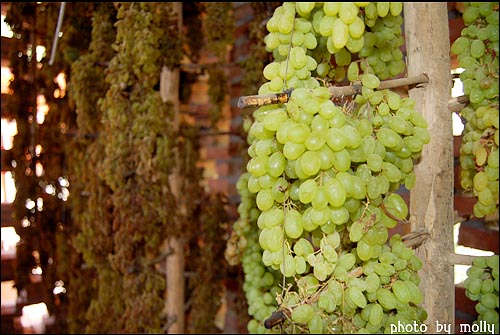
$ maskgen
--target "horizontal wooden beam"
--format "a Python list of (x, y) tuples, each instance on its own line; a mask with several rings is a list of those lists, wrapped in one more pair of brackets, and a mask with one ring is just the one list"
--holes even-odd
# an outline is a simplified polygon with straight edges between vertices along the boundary
[(448, 259), (451, 264), (456, 265), (472, 265), (473, 260), (478, 256), (467, 255), (461, 254), (451, 253)]
[(468, 96), (465, 95), (450, 99), (448, 103), (448, 108), (450, 112), (459, 112), (468, 104), (469, 100)]
[[(290, 97), (293, 90), (292, 88), (280, 93), (277, 93), (261, 95), (243, 96), (238, 99), (238, 108), (257, 107), (280, 103), (286, 103)], [(422, 74), (413, 77), (393, 79), (379, 82), (380, 84), (377, 90), (380, 90), (394, 88), (405, 86), (412, 86), (427, 83), (429, 80), (426, 74)], [(349, 96), (362, 93), (362, 84), (358, 83), (347, 86), (334, 86), (328, 87), (332, 98), (336, 98), (345, 96)]]

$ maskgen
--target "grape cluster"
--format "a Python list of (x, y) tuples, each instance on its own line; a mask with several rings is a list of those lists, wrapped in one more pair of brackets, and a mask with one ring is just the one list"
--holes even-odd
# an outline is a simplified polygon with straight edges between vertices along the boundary
[(473, 212), (476, 217), (480, 218), (498, 211), (499, 189), (498, 185), (499, 173), (499, 101), (498, 94), (499, 90), (498, 77), (499, 65), (498, 61), (499, 45), (499, 19), (498, 4), (489, 2), (481, 3), (471, 2), (466, 4), (463, 15), (463, 19), (466, 26), (452, 45), (451, 51), (458, 56), (459, 66), (465, 70), (459, 75), (464, 87), (464, 93), (469, 99), (469, 103), (460, 113), (465, 122), (462, 144), (460, 148), (461, 183), (462, 188), (477, 197), (477, 201), (473, 208)]
[(258, 324), (257, 320), (263, 320), (273, 313), (276, 309), (277, 304), (275, 299), (276, 295), (280, 290), (278, 273), (276, 271), (264, 266), (261, 261), (262, 253), (261, 249), (258, 243), (258, 232), (254, 227), (259, 216), (259, 212), (256, 206), (255, 198), (255, 194), (249, 192), (247, 185), (250, 173), (246, 172), (240, 176), (236, 186), (241, 198), (240, 203), (237, 208), (239, 216), (238, 220), (234, 223), (230, 238), (227, 243), (225, 253), (225, 257), (229, 264), (234, 265), (241, 263), (245, 274), (243, 287), (247, 303), (249, 307), (248, 312), (250, 316), (255, 317), (249, 323), (248, 328), (251, 333), (258, 332), (257, 329), (261, 329), (260, 333), (264, 331), (264, 326)]
[(499, 255), (491, 256), (478, 256), (474, 258), (472, 266), (467, 271), (467, 277), (464, 282), (466, 296), (473, 301), (477, 301), (475, 308), (478, 314), (478, 318), (472, 324), (477, 324), (482, 321), (494, 326), (494, 333), (499, 333), (499, 315), (498, 311), (499, 307)]
[[(253, 120), (246, 122), (249, 161), (237, 185), (242, 200), (238, 210), (240, 217), (234, 226), (225, 257), (234, 264), (241, 260), (245, 274), (244, 289), (252, 318), (247, 327), (250, 333), (276, 332), (278, 323), (284, 332), (351, 332), (372, 333), (389, 331), (391, 325), (425, 321), (427, 314), (420, 305), (423, 297), (419, 289), (421, 261), (397, 234), (389, 238), (389, 229), (408, 218), (408, 209), (405, 201), (397, 192), (400, 187), (412, 188), (415, 182), (413, 167), (420, 157), (423, 147), (430, 139), (426, 121), (415, 108), (415, 101), (392, 91), (379, 89), (380, 80), (401, 74), (405, 70), (402, 58), (394, 49), (401, 45), (401, 3), (282, 3), (267, 23), (266, 47), (275, 59), (264, 68), (263, 75), (268, 81), (261, 86), (259, 94), (276, 93), (293, 88), (287, 103), (259, 107), (253, 114)], [(362, 84), (362, 93), (336, 104), (331, 97), (328, 85), (345, 80)], [(269, 319), (274, 312), (280, 312), (283, 320), (275, 322)]]

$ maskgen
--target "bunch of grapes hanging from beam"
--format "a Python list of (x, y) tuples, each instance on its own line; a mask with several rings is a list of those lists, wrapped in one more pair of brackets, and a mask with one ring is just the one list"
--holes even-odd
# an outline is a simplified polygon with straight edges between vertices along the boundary
[(499, 8), (498, 3), (490, 2), (466, 2), (463, 17), (465, 27), (452, 45), (451, 52), (458, 55), (459, 66), (464, 69), (460, 76), (464, 89), (464, 93), (469, 99), (469, 103), (460, 113), (465, 122), (464, 132), (460, 149), (461, 184), (463, 189), (473, 194), (478, 199), (473, 208), (473, 212), (476, 217), (481, 218), (489, 214), (498, 213), (499, 187), (499, 85), (498, 81), (499, 67), (498, 57), (499, 51)]
[[(277, 8), (267, 23), (266, 50), (273, 55), (273, 61), (264, 68), (263, 75), (266, 80), (257, 93), (263, 95), (291, 91), (288, 101), (259, 107), (253, 112), (253, 119), (246, 121), (249, 161), (237, 184), (241, 202), (238, 208), (239, 216), (226, 249), (226, 257), (232, 265), (241, 262), (245, 275), (244, 289), (251, 318), (247, 330), (252, 333), (373, 333), (389, 331), (391, 324), (421, 324), (428, 317), (421, 305), (423, 297), (419, 289), (421, 261), (398, 234), (389, 235), (389, 230), (408, 219), (408, 207), (398, 191), (402, 188), (411, 189), (415, 183), (414, 167), (421, 155), (423, 146), (430, 141), (426, 120), (415, 108), (415, 101), (394, 91), (380, 88), (380, 82), (405, 73), (405, 63), (400, 49), (403, 44), (402, 27), (402, 2), (286, 2)], [(361, 92), (355, 96), (332, 97), (330, 87), (350, 84), (362, 85)]]
[(493, 328), (494, 333), (499, 333), (499, 325), (499, 257), (497, 254), (491, 256), (477, 256), (473, 259), (472, 266), (467, 270), (467, 277), (464, 282), (465, 294), (470, 300), (475, 301), (475, 309), (478, 314), (477, 319), (473, 321), (472, 326), (478, 327), (485, 322), (488, 326)]

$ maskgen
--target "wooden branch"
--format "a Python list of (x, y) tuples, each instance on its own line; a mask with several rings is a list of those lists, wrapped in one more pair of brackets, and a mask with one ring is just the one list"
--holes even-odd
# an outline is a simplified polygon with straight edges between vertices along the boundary
[(451, 253), (448, 258), (449, 262), (454, 265), (472, 265), (473, 260), (478, 256), (467, 255), (461, 254)]
[(243, 96), (239, 98), (238, 103), (238, 108), (257, 107), (261, 106), (288, 102), (290, 96), (293, 89), (288, 89), (290, 90), (286, 90), (282, 93), (271, 94), (261, 95)]
[(163, 251), (159, 256), (154, 259), (147, 261), (146, 264), (148, 266), (154, 265), (154, 264), (162, 262), (165, 258), (173, 254), (174, 252), (174, 250), (170, 249), (166, 249), (168, 250)]
[[(379, 86), (376, 90), (380, 90), (394, 88), (405, 86), (411, 86), (426, 83), (428, 83), (428, 78), (426, 74), (421, 74), (421, 75), (413, 77), (393, 79), (391, 80), (381, 81)], [(356, 83), (349, 86), (339, 87), (330, 87), (329, 89), (332, 97), (339, 97), (353, 95), (362, 93), (362, 86), (360, 83)]]
[[(238, 99), (238, 108), (257, 107), (268, 105), (288, 102), (288, 101), (293, 90), (293, 87), (281, 93), (278, 93), (261, 95), (243, 96)], [(378, 90), (388, 89), (405, 86), (409, 86), (427, 83), (429, 82), (427, 75), (422, 74), (414, 77), (393, 79), (391, 80), (381, 81)], [(336, 98), (340, 97), (353, 95), (361, 93), (362, 87), (361, 83), (356, 83), (349, 86), (337, 87), (333, 86), (328, 88), (332, 98)]]
[(469, 100), (468, 96), (463, 95), (458, 97), (450, 99), (448, 102), (448, 109), (451, 113), (455, 112), (459, 112), (468, 104)]
[(408, 247), (415, 248), (419, 247), (424, 241), (428, 239), (430, 235), (427, 231), (427, 229), (418, 229), (417, 231), (413, 232), (411, 232), (403, 236), (402, 235), (403, 244), (404, 244)]
[(162, 328), (162, 329), (165, 333), (169, 333), (168, 332), (171, 326), (173, 326), (177, 321), (177, 316), (173, 315), (175, 316), (169, 316), (167, 320), (167, 322)]

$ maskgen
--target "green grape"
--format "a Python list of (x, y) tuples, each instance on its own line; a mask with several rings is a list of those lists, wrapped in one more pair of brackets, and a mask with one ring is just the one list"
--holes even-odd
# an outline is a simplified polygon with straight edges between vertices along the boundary
[(366, 298), (359, 288), (355, 287), (348, 287), (345, 292), (345, 295), (351, 299), (354, 304), (358, 307), (363, 308), (365, 308), (367, 304)]
[(298, 196), (300, 201), (305, 204), (310, 203), (315, 198), (318, 191), (318, 187), (317, 183), (313, 180), (311, 179), (307, 179), (306, 181), (302, 182), (299, 188), (299, 191)]
[(268, 164), (267, 168), (267, 172), (273, 177), (278, 177), (282, 175), (284, 171), (285, 167), (285, 159), (286, 159), (284, 155), (281, 151), (278, 151), (274, 153), (268, 158), (267, 164)]
[(349, 212), (345, 206), (344, 207), (334, 208), (330, 208), (330, 219), (333, 223), (337, 225), (341, 225), (347, 222), (349, 218)]
[(340, 5), (339, 14), (338, 12), (339, 17), (344, 23), (349, 24), (353, 23), (358, 16), (358, 7), (352, 2), (341, 2)]
[(362, 18), (358, 16), (355, 16), (354, 20), (350, 23), (349, 24), (348, 28), (349, 30), (349, 34), (352, 39), (361, 39), (365, 31), (365, 26), (364, 22)]
[(352, 242), (356, 242), (360, 241), (364, 234), (364, 222), (360, 220), (356, 220), (358, 221), (353, 222), (350, 228), (349, 234), (349, 238)]
[(346, 194), (345, 190), (343, 186), (340, 182), (335, 179), (331, 179), (324, 185), (325, 187), (325, 196), (331, 206), (336, 207), (341, 207), (344, 203), (346, 199)]
[(284, 257), (283, 261), (280, 265), (280, 270), (282, 274), (286, 277), (290, 277), (294, 275), (296, 272), (296, 264), (294, 259), (292, 255), (288, 254), (287, 253)]
[(326, 142), (326, 140), (324, 132), (320, 130), (315, 131), (311, 132), (311, 133), (307, 139), (306, 138), (305, 145), (306, 149), (314, 151), (318, 151), (319, 150), (323, 147)]
[(257, 140), (251, 145), (255, 145), (255, 155), (258, 156), (269, 156), (273, 151), (274, 140), (272, 139), (268, 139), (264, 140)]
[(341, 267), (348, 271), (354, 267), (356, 261), (356, 257), (351, 253), (347, 253), (342, 255), (338, 258), (337, 265), (339, 267)]
[(325, 16), (324, 19), (321, 20), (321, 23), (319, 27), (319, 32), (322, 36), (326, 36), (327, 37), (331, 35), (332, 34), (333, 24), (337, 18), (334, 16), (333, 16), (327, 15), (329, 16)]
[(309, 15), (314, 8), (315, 7), (315, 3), (313, 2), (298, 2), (294, 4), (296, 4), (296, 8), (297, 12), (300, 15), (305, 17)]
[(391, 15), (396, 16), (400, 15), (400, 14), (402, 11), (402, 2), (390, 2), (390, 7), (389, 5), (390, 13)]
[(368, 73), (364, 73), (366, 74), (361, 75), (361, 78), (363, 86), (364, 86), (371, 89), (376, 89), (380, 85), (380, 81), (378, 77), (373, 74)]
[(362, 139), (360, 133), (356, 127), (349, 125), (345, 125), (342, 129), (345, 135), (346, 141), (347, 139), (346, 148), (353, 149), (354, 149), (360, 146), (362, 142)]
[(333, 153), (333, 158), (334, 156), (333, 163), (333, 167), (339, 172), (347, 171), (350, 168), (351, 164), (351, 157), (349, 153), (346, 149), (342, 149), (342, 150), (334, 152)]
[(301, 235), (303, 231), (302, 219), (302, 215), (296, 210), (294, 209), (290, 209), (292, 210), (287, 211), (285, 216), (284, 227), (285, 232), (288, 237), (293, 238), (299, 238)]
[(347, 138), (344, 131), (343, 132), (341, 128), (329, 128), (326, 134), (326, 142), (330, 148), (334, 151), (339, 151), (343, 150), (346, 146), (347, 142)]
[(369, 314), (368, 322), (373, 325), (380, 325), (382, 322), (384, 313), (383, 309), (381, 305), (377, 303), (374, 303), (370, 304), (372, 307)]
[(328, 313), (333, 313), (335, 310), (336, 306), (334, 298), (329, 292), (325, 291), (323, 292), (321, 292), (321, 293), (318, 300), (318, 307)]
[(293, 161), (297, 159), (303, 154), (306, 149), (305, 145), (301, 143), (296, 143), (289, 141), (290, 142), (286, 142), (283, 148), (283, 153), (286, 159), (289, 160)]
[(392, 284), (392, 290), (397, 300), (406, 305), (407, 304), (411, 301), (411, 293), (408, 287), (404, 281), (398, 281), (400, 280), (396, 281)]
[(307, 264), (304, 258), (300, 256), (296, 256), (294, 257), (295, 265), (295, 270), (298, 275), (305, 273), (307, 269)]
[(256, 198), (256, 202), (257, 206), (261, 211), (265, 211), (271, 209), (274, 203), (274, 200), (271, 189), (261, 189), (257, 194)]
[(478, 171), (480, 172), (476, 173), (473, 179), (473, 186), (475, 190), (479, 192), (482, 191), (487, 188), (487, 182), (488, 178), (485, 172), (483, 171)]
[(307, 60), (305, 51), (306, 50), (301, 47), (297, 47), (296, 45), (296, 47), (292, 47), (290, 51), (290, 64), (296, 69), (300, 69), (305, 67), (307, 63)]
[(401, 137), (396, 132), (389, 128), (380, 128), (376, 135), (378, 141), (384, 145), (385, 147), (396, 150), (403, 145), (403, 141)]
[(345, 66), (350, 64), (351, 62), (351, 54), (346, 48), (342, 48), (337, 52), (335, 54), (335, 61), (338, 66)]
[(383, 163), (383, 159), (380, 155), (376, 154), (372, 153), (374, 154), (370, 154), (367, 156), (366, 163), (369, 169), (374, 172), (380, 172), (382, 169)]
[(357, 253), (360, 259), (364, 261), (367, 261), (373, 257), (374, 257), (374, 250), (371, 245), (367, 244), (364, 240), (360, 240), (357, 245)]
[(300, 238), (294, 245), (294, 251), (296, 255), (301, 256), (307, 256), (313, 253), (315, 251), (314, 250), (311, 244), (308, 240), (304, 238)]
[(309, 150), (304, 152), (302, 156), (299, 159), (302, 170), (307, 176), (312, 176), (316, 174), (320, 169), (321, 165), (321, 158), (319, 152), (315, 151), (311, 151)]
[(397, 115), (393, 116), (389, 120), (388, 124), (390, 128), (391, 129), (397, 133), (402, 134), (406, 133), (408, 128), (406, 121), (404, 119)]
[(386, 276), (390, 276), (395, 273), (395, 269), (394, 268), (391, 264), (383, 263), (376, 263), (374, 267), (375, 272), (381, 277)]
[(311, 132), (310, 128), (306, 125), (301, 123), (296, 123), (292, 125), (289, 127), (287, 134), (288, 141), (290, 141), (294, 143), (300, 144), (304, 143), (307, 138), (310, 134)]
[(330, 36), (332, 40), (333, 46), (337, 49), (342, 49), (347, 43), (349, 36), (349, 29), (347, 24), (341, 19), (336, 19), (333, 24), (332, 29), (334, 33)]
[(281, 249), (283, 245), (283, 233), (281, 227), (277, 226), (271, 228), (264, 228), (263, 232), (265, 229), (269, 229), (269, 231), (267, 235), (267, 248), (264, 248), (272, 252), (281, 250)]
[(410, 302), (411, 302), (417, 305), (421, 304), (423, 300), (423, 295), (419, 288), (418, 287), (413, 281), (409, 280), (405, 280), (404, 282), (408, 288), (410, 295)]
[(312, 223), (316, 226), (322, 226), (322, 230), (326, 229), (325, 225), (329, 219), (329, 212), (327, 208), (318, 209), (314, 207), (313, 207), (310, 214)]
[(308, 328), (310, 333), (315, 334), (320, 334), (324, 333), (325, 326), (324, 328), (324, 323), (320, 315), (316, 314), (314, 314), (312, 318), (308, 321)]
[(263, 73), (264, 77), (268, 80), (272, 80), (273, 78), (278, 77), (280, 68), (280, 64), (277, 62), (271, 62), (264, 67)]
[(308, 232), (312, 232), (315, 231), (318, 226), (318, 224), (313, 221), (312, 216), (312, 207), (308, 207), (304, 212), (303, 214), (302, 221), (303, 229)]
[(328, 269), (326, 263), (322, 260), (315, 264), (313, 272), (315, 277), (319, 280), (322, 281), (326, 280), (327, 277), (329, 273), (328, 274)]
[(387, 16), (390, 10), (390, 2), (377, 2), (376, 5), (378, 16), (383, 17)]
[(376, 293), (378, 302), (384, 309), (389, 310), (396, 308), (397, 302), (396, 298), (392, 292), (386, 288), (382, 287), (378, 289)]
[(374, 272), (371, 273), (367, 275), (365, 280), (366, 282), (366, 291), (369, 293), (375, 293), (380, 286), (380, 279), (378, 275)]
[(328, 203), (328, 201), (324, 195), (323, 186), (319, 186), (316, 195), (311, 202), (312, 208), (319, 210), (323, 210), (327, 209)]

